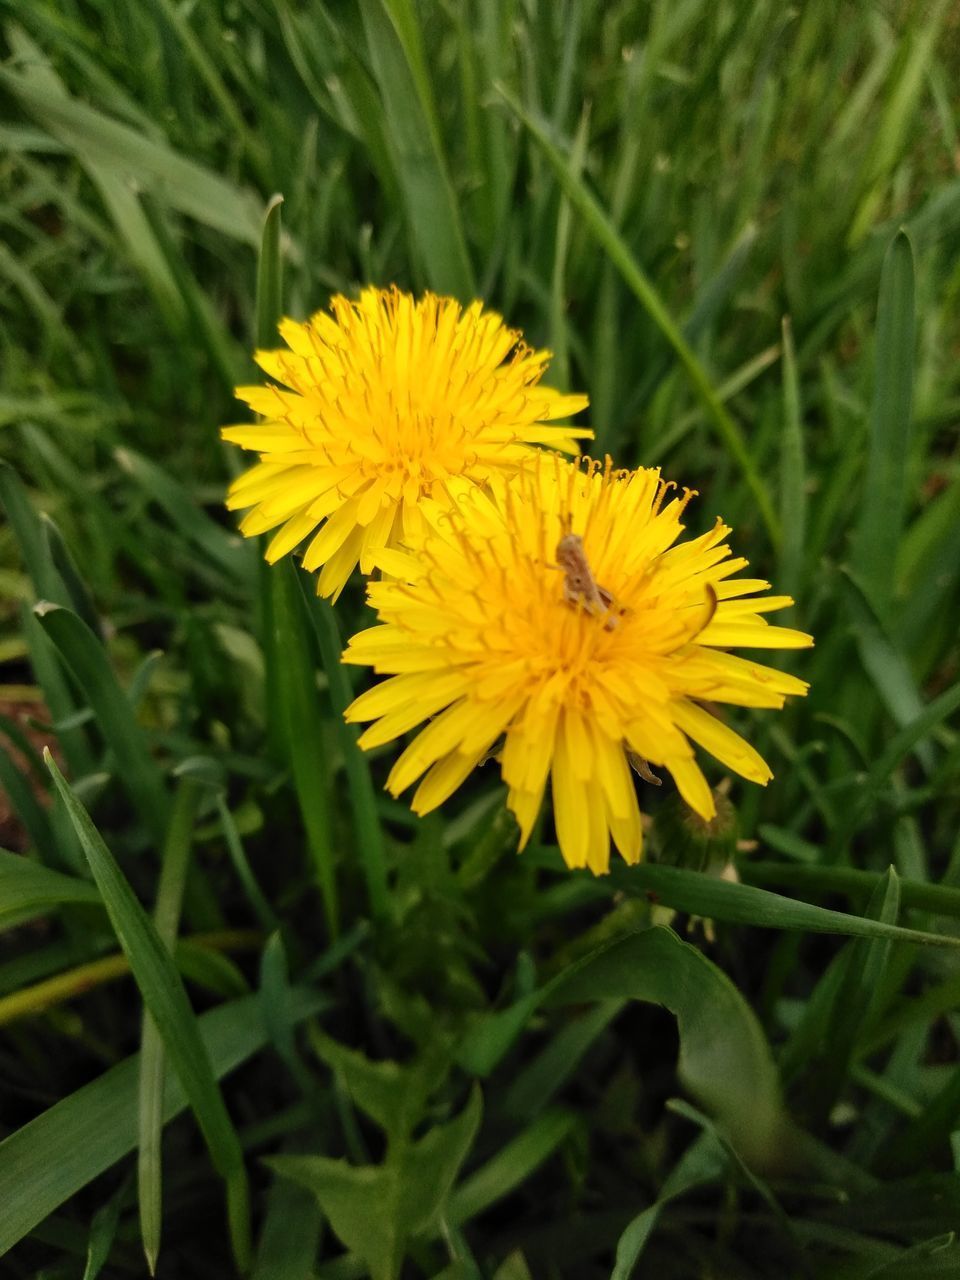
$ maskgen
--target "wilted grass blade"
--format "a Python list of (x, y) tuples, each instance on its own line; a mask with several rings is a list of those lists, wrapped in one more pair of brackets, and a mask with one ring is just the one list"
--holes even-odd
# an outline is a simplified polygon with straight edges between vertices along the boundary
[(248, 1209), (248, 1194), (241, 1147), (219, 1090), (188, 999), (175, 964), (88, 815), (71, 790), (48, 752), (46, 761), (73, 822), (113, 926), (147, 1008), (153, 1018), (174, 1067), (197, 1118), (215, 1166), (227, 1184), (232, 1243), (238, 1267), (246, 1268), (250, 1255), (249, 1220), (244, 1221), (244, 1211)]

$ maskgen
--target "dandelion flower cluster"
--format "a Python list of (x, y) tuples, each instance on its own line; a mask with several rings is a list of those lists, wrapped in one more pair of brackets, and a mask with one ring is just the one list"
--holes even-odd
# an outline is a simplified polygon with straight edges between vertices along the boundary
[(714, 816), (714, 798), (693, 754), (696, 743), (734, 772), (763, 785), (771, 772), (754, 748), (703, 704), (779, 708), (787, 695), (806, 693), (807, 684), (727, 649), (792, 649), (813, 643), (803, 632), (768, 624), (763, 615), (792, 604), (790, 597), (767, 595), (768, 582), (738, 576), (747, 561), (731, 556), (722, 522), (701, 537), (680, 542), (682, 516), (691, 494), (674, 495), (655, 469), (621, 472), (541, 453), (510, 479), (475, 489), (430, 529), (404, 577), (370, 583), (368, 591), (381, 623), (352, 637), (343, 660), (370, 666), (388, 678), (355, 700), (347, 714), (350, 721), (374, 721), (359, 740), (367, 749), (388, 742), (430, 720), (395, 762), (386, 785), (396, 795), (419, 780), (412, 807), (421, 815), (443, 802), (490, 752), (498, 752), (511, 810), (527, 843), (549, 779), (558, 841), (567, 865), (605, 872), (609, 864), (610, 838), (629, 864), (642, 857), (642, 826), (631, 762), (668, 769), (686, 803), (705, 820)]
[(539, 384), (550, 354), (529, 349), (500, 316), (476, 302), (464, 309), (456, 301), (428, 294), (419, 300), (399, 291), (366, 288), (355, 303), (340, 295), (304, 324), (285, 319), (279, 328), (288, 350), (258, 351), (254, 357), (273, 384), (239, 387), (236, 394), (263, 418), (262, 422), (223, 428), (222, 438), (260, 454), (260, 461), (231, 485), (227, 502), (230, 509), (250, 509), (239, 527), (248, 537), (275, 530), (265, 555), (273, 563), (311, 537), (302, 557), (305, 570), (319, 570), (318, 593), (336, 597), (358, 563), (363, 573), (391, 566), (391, 552), (402, 544), (414, 545), (423, 533), (422, 500), (445, 506), (467, 485), (483, 484), (517, 467), (539, 444), (576, 453), (576, 439), (593, 435), (586, 429), (552, 424), (585, 408), (586, 396), (562, 394)]
[(540, 384), (550, 353), (532, 350), (492, 311), (427, 294), (420, 301), (398, 291), (367, 288), (355, 303), (341, 296), (304, 324), (286, 319), (279, 328), (288, 349), (255, 353), (271, 384), (238, 388), (237, 395), (262, 417), (256, 425), (225, 427), (223, 437), (261, 456), (229, 489), (228, 506), (248, 510), (239, 527), (249, 536), (273, 531), (265, 556), (271, 563), (305, 543), (303, 568), (318, 572), (318, 593), (336, 598), (355, 567), (384, 575), (367, 586), (379, 623), (353, 637), (342, 659), (387, 677), (347, 708), (349, 722), (370, 722), (359, 743), (371, 749), (418, 730), (394, 764), (386, 785), (395, 796), (417, 783), (411, 806), (420, 815), (439, 806), (489, 757), (498, 759), (523, 846), (529, 841), (549, 780), (558, 842), (568, 866), (606, 872), (612, 843), (629, 864), (642, 857), (643, 833), (635, 776), (658, 782), (650, 766), (669, 771), (685, 804), (706, 822), (715, 815), (715, 800), (694, 755), (699, 746), (742, 777), (764, 785), (772, 775), (758, 752), (720, 717), (719, 705), (776, 709), (808, 688), (802, 680), (730, 651), (806, 648), (811, 636), (767, 622), (765, 615), (793, 604), (762, 580), (739, 576), (748, 562), (732, 555), (721, 520), (703, 536), (684, 540), (682, 518), (691, 495), (664, 481), (657, 470), (618, 471), (606, 463), (565, 459), (591, 431), (558, 423), (587, 406), (586, 396), (564, 395)]

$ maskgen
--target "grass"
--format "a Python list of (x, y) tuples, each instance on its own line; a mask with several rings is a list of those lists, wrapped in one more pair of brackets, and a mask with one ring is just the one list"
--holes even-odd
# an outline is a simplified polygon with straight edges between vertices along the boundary
[[(0, 785), (7, 796), (0, 861), (0, 1250), (10, 1277), (143, 1276), (150, 1255), (161, 1277), (530, 1277), (934, 1277), (960, 1272), (960, 904), (958, 299), (960, 27), (948, 3), (557, 2), (215, 0), (190, 7), (163, 0), (2, 2), (0, 498)], [(236, 460), (217, 440), (258, 332), (279, 307), (298, 318), (366, 282), (481, 296), (555, 354), (551, 381), (589, 393), (599, 447), (701, 490), (688, 523), (698, 533), (722, 513), (755, 569), (798, 599), (788, 621), (816, 634), (817, 648), (789, 659), (811, 695), (779, 716), (741, 718), (777, 776), (765, 790), (734, 783), (739, 885), (699, 872), (668, 793), (643, 795), (654, 825), (650, 862), (599, 880), (562, 869), (549, 822), (523, 857), (489, 769), (431, 818), (418, 821), (381, 791), (387, 759), (362, 757), (340, 717), (357, 677), (335, 655), (366, 614), (358, 584), (331, 611), (236, 537), (221, 497)]]

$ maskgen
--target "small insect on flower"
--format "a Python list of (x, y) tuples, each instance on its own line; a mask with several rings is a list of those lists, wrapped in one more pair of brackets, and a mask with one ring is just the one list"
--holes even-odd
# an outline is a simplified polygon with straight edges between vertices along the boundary
[(719, 704), (772, 709), (808, 689), (802, 680), (727, 651), (733, 648), (803, 649), (813, 642), (804, 632), (768, 625), (763, 614), (791, 605), (790, 597), (766, 595), (768, 582), (736, 576), (747, 566), (724, 542), (730, 530), (719, 521), (698, 539), (680, 541), (689, 491), (673, 498), (657, 470), (614, 471), (610, 464), (572, 464), (555, 454), (540, 454), (508, 478), (474, 490), (423, 539), (408, 577), (369, 583), (368, 595), (381, 623), (351, 638), (343, 661), (370, 666), (388, 678), (360, 696), (347, 711), (348, 721), (374, 721), (359, 739), (370, 749), (425, 725), (397, 759), (386, 784), (395, 796), (419, 780), (411, 807), (422, 815), (443, 802), (483, 760), (497, 757), (523, 845), (528, 841), (550, 779), (557, 839), (568, 866), (608, 870), (611, 838), (628, 863), (642, 855), (642, 823), (632, 768), (647, 782), (659, 783), (654, 767), (670, 772), (686, 805), (708, 822), (715, 813), (715, 799), (694, 755), (696, 743), (745, 778), (764, 785), (772, 774), (756, 750), (717, 715)]
[(239, 527), (247, 537), (276, 530), (265, 554), (272, 564), (309, 537), (302, 559), (306, 570), (319, 570), (318, 593), (337, 597), (358, 562), (363, 573), (396, 569), (395, 547), (415, 545), (425, 531), (424, 513), (449, 507), (463, 489), (513, 471), (541, 445), (576, 454), (577, 440), (593, 436), (589, 429), (555, 424), (587, 407), (585, 395), (565, 395), (540, 384), (551, 353), (531, 350), (499, 316), (476, 302), (464, 309), (454, 300), (427, 294), (419, 300), (397, 290), (366, 288), (355, 303), (340, 295), (304, 324), (284, 319), (279, 330), (289, 349), (257, 352), (254, 357), (273, 383), (237, 388), (237, 396), (265, 419), (261, 423), (224, 427), (222, 438), (260, 454), (260, 462), (233, 482), (226, 503), (232, 509), (251, 508)]
[(595, 581), (583, 548), (583, 540), (580, 535), (567, 532), (561, 538), (556, 551), (557, 564), (564, 572), (564, 598), (573, 605), (585, 607), (590, 613), (603, 615), (605, 629), (612, 630), (619, 622), (619, 615), (614, 611), (614, 600), (610, 592)]

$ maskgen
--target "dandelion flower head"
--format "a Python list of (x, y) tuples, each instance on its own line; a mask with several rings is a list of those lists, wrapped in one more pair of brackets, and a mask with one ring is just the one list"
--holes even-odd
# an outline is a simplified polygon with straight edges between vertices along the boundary
[(237, 388), (237, 396), (264, 418), (259, 424), (224, 427), (223, 438), (260, 454), (260, 461), (231, 485), (226, 504), (232, 509), (250, 508), (239, 527), (248, 537), (275, 530), (265, 555), (272, 564), (310, 537), (302, 559), (306, 570), (319, 570), (318, 593), (337, 596), (358, 562), (363, 573), (389, 566), (393, 548), (416, 544), (424, 532), (422, 499), (444, 506), (465, 488), (517, 467), (539, 444), (577, 453), (576, 439), (593, 435), (588, 429), (552, 424), (585, 408), (586, 396), (562, 394), (539, 384), (551, 353), (527, 348), (519, 333), (477, 301), (464, 309), (454, 300), (427, 294), (418, 300), (395, 289), (366, 288), (356, 302), (339, 295), (306, 323), (284, 320), (279, 329), (288, 349), (256, 352), (256, 361), (274, 383)]
[(371, 749), (428, 722), (400, 755), (386, 783), (395, 796), (419, 780), (411, 807), (422, 815), (443, 802), (491, 752), (497, 752), (524, 847), (551, 779), (557, 842), (568, 865), (603, 873), (609, 866), (610, 837), (629, 864), (642, 857), (642, 828), (632, 761), (642, 775), (647, 763), (669, 770), (685, 803), (707, 821), (715, 815), (714, 797), (694, 756), (695, 743), (742, 777), (764, 785), (772, 773), (755, 749), (719, 717), (717, 704), (779, 709), (787, 695), (804, 695), (806, 683), (727, 649), (794, 649), (813, 644), (803, 632), (768, 624), (763, 615), (792, 604), (787, 596), (766, 595), (768, 582), (736, 576), (747, 566), (724, 542), (730, 531), (720, 520), (704, 536), (680, 541), (689, 492), (676, 495), (655, 469), (620, 472), (543, 453), (508, 481), (469, 493), (426, 537), (406, 577), (369, 583), (367, 594), (381, 621), (352, 638), (343, 658), (389, 677), (356, 699), (346, 714), (350, 721), (373, 721), (359, 741)]

